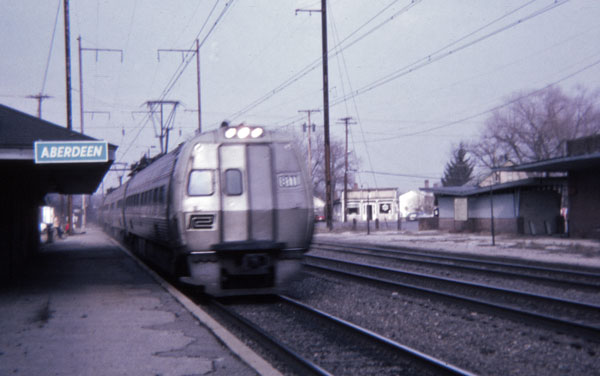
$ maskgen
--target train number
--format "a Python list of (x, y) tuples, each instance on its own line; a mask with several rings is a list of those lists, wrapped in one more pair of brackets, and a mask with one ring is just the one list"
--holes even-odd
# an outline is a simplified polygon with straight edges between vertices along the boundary
[(291, 188), (296, 187), (300, 185), (300, 179), (298, 175), (294, 174), (287, 174), (283, 175), (279, 175), (278, 178), (278, 183), (279, 187), (284, 188)]

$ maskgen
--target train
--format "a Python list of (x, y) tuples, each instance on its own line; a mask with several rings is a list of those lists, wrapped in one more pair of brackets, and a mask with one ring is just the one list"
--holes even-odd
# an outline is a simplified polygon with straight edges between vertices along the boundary
[(314, 226), (312, 186), (306, 167), (292, 138), (282, 133), (244, 124), (232, 126), (225, 123), (220, 128), (199, 134), (178, 146), (175, 150), (152, 159), (147, 165), (139, 164), (132, 172), (128, 181), (105, 195), (99, 212), (99, 222), (105, 231), (127, 245), (133, 253), (184, 283), (201, 287), (208, 295), (221, 296), (278, 293), (284, 291), (299, 274), (304, 253), (310, 248)]

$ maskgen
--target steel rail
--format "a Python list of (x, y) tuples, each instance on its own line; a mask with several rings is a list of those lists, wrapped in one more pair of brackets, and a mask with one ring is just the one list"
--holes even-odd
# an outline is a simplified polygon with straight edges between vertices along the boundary
[[(468, 268), (463, 265), (455, 265), (442, 262), (461, 262), (470, 264), (484, 266), (480, 270), (489, 271), (497, 273), (512, 273), (508, 272), (485, 268), (485, 266), (505, 268), (530, 272), (532, 271), (551, 274), (559, 273), (568, 276), (578, 278), (589, 278), (598, 280), (598, 283), (588, 283), (562, 279), (548, 278), (548, 280), (552, 281), (577, 284), (581, 284), (586, 287), (592, 287), (596, 288), (600, 287), (600, 272), (590, 272), (542, 266), (512, 263), (497, 261), (445, 255), (418, 252), (405, 247), (400, 248), (380, 247), (371, 247), (340, 243), (312, 242), (313, 248), (320, 247), (335, 247), (346, 248), (397, 255), (402, 256), (415, 257), (411, 261), (420, 262), (429, 262), (422, 259), (430, 259), (438, 261), (439, 265), (462, 267)], [(528, 273), (525, 277), (540, 278), (547, 278), (533, 275)], [(522, 276), (524, 275), (516, 273), (516, 275)], [(425, 252), (431, 252), (430, 250)]]
[[(410, 284), (377, 277), (368, 276), (322, 265), (315, 265), (306, 262), (309, 259), (316, 257), (305, 254), (305, 266), (330, 272), (353, 278), (369, 281), (399, 288), (407, 289), (441, 297), (455, 301), (470, 303), (485, 308), (489, 308), (532, 320), (535, 322), (541, 321), (561, 328), (569, 332), (575, 332), (580, 335), (596, 341), (600, 338), (600, 327), (593, 326), (548, 315), (528, 310), (516, 308), (512, 306), (504, 305), (459, 294), (451, 293)], [(347, 262), (336, 260), (331, 260), (338, 263), (345, 263)], [(367, 268), (364, 265), (356, 264), (353, 267), (357, 266)], [(382, 269), (390, 269), (388, 268), (379, 268)], [(600, 310), (600, 307), (595, 308)], [(434, 276), (433, 278), (439, 278)]]
[[(325, 248), (330, 246), (318, 246), (312, 248), (326, 251), (337, 252), (353, 255), (385, 259), (409, 263), (433, 266), (465, 271), (494, 274), (498, 276), (516, 277), (525, 280), (541, 281), (588, 289), (596, 289), (600, 288), (600, 283), (596, 284), (570, 280), (561, 279), (531, 274), (524, 274), (503, 270), (493, 269), (482, 267), (464, 265), (434, 260), (425, 260), (432, 257), (428, 255), (419, 255), (415, 254), (407, 257), (397, 256), (397, 252), (387, 250), (371, 249), (349, 246), (348, 248), (358, 249), (358, 251), (344, 249), (330, 248)], [(444, 258), (448, 261), (473, 262), (484, 266), (484, 263), (476, 260), (469, 260), (457, 258)], [(513, 266), (517, 268), (535, 270), (521, 265)], [(377, 252), (382, 254), (377, 254), (361, 252), (360, 250), (364, 250), (370, 252)], [(492, 263), (485, 263), (486, 265), (499, 266)], [(551, 270), (536, 270), (537, 271), (554, 272)], [(509, 264), (503, 264), (507, 267), (513, 267)], [(335, 245), (335, 247), (344, 247)]]
[(253, 334), (253, 338), (260, 338), (267, 347), (278, 354), (283, 356), (287, 361), (291, 362), (290, 367), (300, 374), (305, 375), (314, 375), (331, 376), (332, 374), (302, 356), (272, 336), (250, 321), (215, 300), (211, 300), (210, 305), (214, 308), (228, 320), (233, 323), (242, 327)]
[(433, 369), (436, 373), (441, 372), (445, 374), (471, 376), (475, 375), (474, 374), (449, 363), (387, 338), (367, 329), (322, 311), (286, 296), (280, 296), (281, 299), (310, 313), (344, 328), (344, 329), (358, 334), (370, 340), (407, 355), (415, 359)]

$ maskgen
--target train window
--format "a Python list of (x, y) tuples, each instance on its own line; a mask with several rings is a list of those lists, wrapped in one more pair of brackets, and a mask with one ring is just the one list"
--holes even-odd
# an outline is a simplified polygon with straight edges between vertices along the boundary
[(236, 169), (229, 169), (225, 171), (225, 186), (227, 195), (240, 195), (243, 193), (242, 174), (240, 170)]
[(189, 177), (188, 186), (188, 194), (192, 196), (211, 196), (214, 192), (214, 174), (212, 170), (192, 170)]

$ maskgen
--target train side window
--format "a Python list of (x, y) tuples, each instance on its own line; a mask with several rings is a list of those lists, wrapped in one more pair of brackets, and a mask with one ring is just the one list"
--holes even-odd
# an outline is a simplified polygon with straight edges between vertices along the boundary
[(188, 194), (192, 196), (211, 196), (214, 192), (214, 174), (212, 170), (192, 170), (190, 173), (188, 183)]
[(225, 187), (227, 195), (240, 195), (243, 193), (242, 174), (241, 170), (235, 169), (229, 169), (225, 171)]

